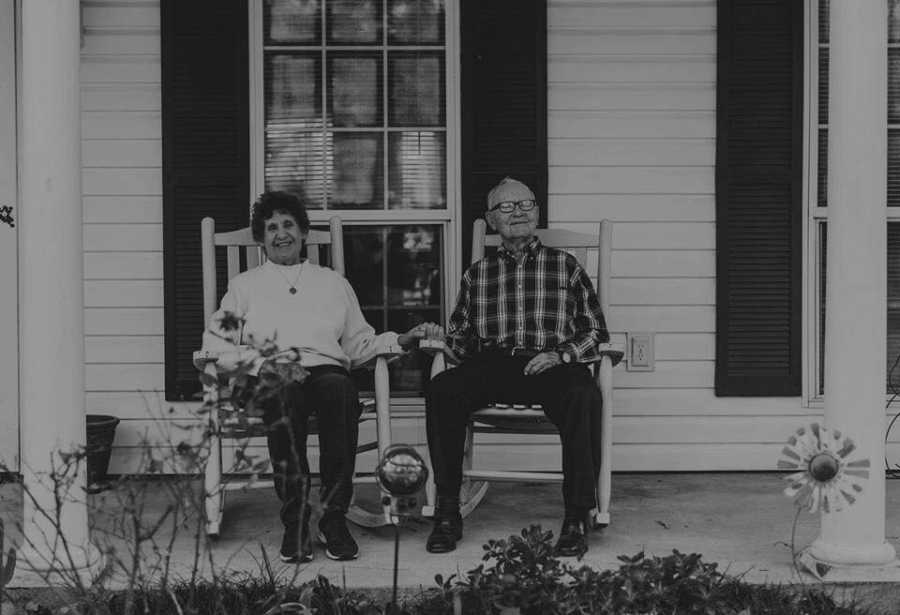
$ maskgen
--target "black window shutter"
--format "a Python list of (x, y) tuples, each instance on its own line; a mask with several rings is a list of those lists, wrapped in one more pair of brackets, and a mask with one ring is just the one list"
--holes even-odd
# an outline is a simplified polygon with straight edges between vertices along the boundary
[(547, 31), (546, 0), (462, 0), (460, 7), (461, 51), (461, 185), (462, 263), (466, 266), (470, 261), (472, 225), (475, 219), (484, 215), (487, 191), (506, 175), (512, 176), (528, 184), (534, 192), (540, 206), (541, 225), (546, 225), (547, 209)]
[(196, 371), (191, 362), (192, 352), (200, 347), (203, 327), (202, 284), (200, 249), (200, 221), (205, 216), (215, 216), (218, 229), (233, 229), (248, 225), (249, 171), (249, 136), (248, 9), (246, 0), (162, 0), (161, 7), (162, 110), (165, 328), (165, 383), (167, 400), (190, 400), (200, 389)]
[(718, 0), (717, 141), (716, 180), (717, 251), (717, 322), (715, 388), (718, 396), (793, 396), (801, 394), (802, 139), (803, 3), (778, 0)]

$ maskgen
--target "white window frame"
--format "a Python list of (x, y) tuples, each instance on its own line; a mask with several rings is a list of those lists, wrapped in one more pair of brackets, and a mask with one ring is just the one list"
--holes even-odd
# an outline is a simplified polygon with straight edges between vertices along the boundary
[[(446, 182), (447, 208), (439, 210), (409, 209), (359, 210), (332, 210), (310, 209), (308, 213), (312, 224), (326, 224), (330, 216), (339, 215), (344, 225), (387, 225), (426, 224), (440, 225), (442, 229), (444, 276), (443, 284), (444, 312), (448, 317), (454, 305), (458, 280), (461, 273), (458, 258), (461, 253), (462, 234), (459, 225), (461, 207), (460, 196), (460, 127), (459, 0), (445, 0), (445, 54)], [(249, 43), (249, 72), (250, 158), (251, 163), (249, 203), (265, 190), (264, 94), (263, 13), (263, 0), (250, 0), (248, 13)]]
[(823, 398), (818, 394), (819, 386), (818, 364), (820, 353), (818, 334), (819, 329), (818, 314), (819, 306), (818, 253), (817, 226), (827, 212), (817, 206), (818, 190), (817, 158), (818, 154), (818, 46), (819, 42), (818, 27), (818, 0), (805, 0), (804, 43), (803, 115), (804, 119), (803, 184), (802, 190), (803, 220), (802, 242), (803, 248), (803, 274), (802, 311), (804, 315), (802, 332), (803, 344), (802, 399), (807, 407), (824, 407)]
[[(819, 321), (820, 304), (819, 299), (820, 292), (819, 273), (821, 265), (817, 226), (828, 219), (828, 207), (818, 207), (818, 132), (821, 127), (818, 120), (819, 109), (818, 98), (819, 76), (819, 0), (805, 0), (805, 15), (804, 106), (803, 200), (804, 208), (803, 249), (804, 259), (803, 312), (804, 316), (803, 337), (803, 375), (802, 392), (804, 405), (811, 408), (824, 408), (824, 396), (818, 393), (821, 385), (818, 367), (821, 351), (819, 340), (819, 330), (822, 325)], [(887, 222), (900, 222), (900, 207), (887, 207)], [(900, 43), (889, 43), (887, 49), (900, 48)], [(899, 124), (888, 124), (888, 128), (900, 128)], [(884, 399), (889, 400), (890, 396), (886, 391)]]

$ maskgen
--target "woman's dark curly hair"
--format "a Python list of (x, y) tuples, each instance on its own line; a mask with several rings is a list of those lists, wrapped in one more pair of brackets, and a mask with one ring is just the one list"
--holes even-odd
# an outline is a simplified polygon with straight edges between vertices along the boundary
[(262, 243), (264, 236), (264, 230), (265, 222), (278, 212), (290, 215), (295, 219), (302, 232), (309, 232), (310, 222), (305, 206), (299, 197), (291, 193), (280, 191), (268, 191), (261, 194), (253, 204), (251, 210), (251, 229), (254, 240)]

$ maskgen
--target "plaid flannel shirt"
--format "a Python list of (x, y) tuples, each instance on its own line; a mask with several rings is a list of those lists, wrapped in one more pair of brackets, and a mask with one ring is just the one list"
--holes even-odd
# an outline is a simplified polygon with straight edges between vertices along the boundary
[(588, 275), (574, 257), (565, 251), (544, 246), (536, 236), (525, 248), (525, 259), (521, 265), (503, 246), (499, 247), (495, 255), (485, 257), (468, 268), (462, 278), (456, 306), (449, 320), (447, 342), (456, 355), (462, 359), (478, 351), (484, 343), (542, 351), (568, 351), (576, 362), (589, 362), (598, 358), (598, 344), (609, 342), (609, 335), (599, 301)]

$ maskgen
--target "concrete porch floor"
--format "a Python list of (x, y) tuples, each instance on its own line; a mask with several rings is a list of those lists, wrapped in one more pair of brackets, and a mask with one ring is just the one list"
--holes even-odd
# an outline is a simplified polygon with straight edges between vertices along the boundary
[[(775, 473), (667, 473), (663, 474), (616, 474), (613, 478), (612, 523), (605, 531), (591, 534), (590, 549), (582, 562), (597, 568), (616, 568), (618, 555), (632, 555), (642, 550), (654, 555), (667, 555), (673, 550), (701, 553), (705, 561), (719, 563), (719, 569), (753, 582), (798, 582), (791, 564), (790, 540), (795, 511), (793, 503), (782, 495), (783, 480)], [(533, 523), (558, 533), (561, 520), (562, 504), (558, 485), (494, 483), (480, 507), (465, 520), (464, 539), (453, 554), (429, 555), (423, 547), (431, 522), (413, 519), (401, 527), (399, 585), (409, 588), (434, 586), (434, 576), (468, 572), (481, 562), (482, 545), (492, 538), (504, 538)], [(212, 546), (212, 558), (219, 571), (259, 572), (263, 547), (276, 568), (290, 575), (294, 567), (281, 564), (277, 558), (281, 537), (277, 499), (271, 488), (229, 493), (221, 536)], [(333, 562), (317, 547), (313, 563), (300, 565), (299, 582), (321, 574), (346, 587), (390, 587), (392, 582), (393, 529), (388, 527), (372, 530), (350, 525), (362, 551), (358, 561)], [(109, 536), (121, 514), (114, 492), (90, 496), (94, 540), (110, 543), (123, 554), (125, 543)], [(19, 545), (22, 537), (15, 528), (22, 518), (22, 493), (19, 484), (0, 485), (0, 513), (5, 521), (9, 542)], [(900, 539), (900, 481), (887, 481), (887, 537), (896, 548)], [(148, 482), (145, 518), (156, 519), (171, 500), (164, 481)], [(182, 530), (173, 547), (176, 577), (188, 574), (194, 545), (190, 531)], [(801, 513), (796, 533), (797, 548), (809, 544), (818, 533), (819, 516)], [(24, 587), (42, 584), (36, 577), (19, 571), (11, 586)], [(357, 487), (363, 498), (374, 498), (375, 487)]]

